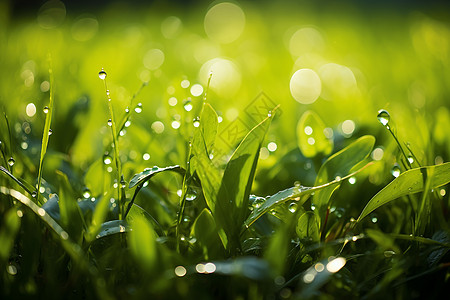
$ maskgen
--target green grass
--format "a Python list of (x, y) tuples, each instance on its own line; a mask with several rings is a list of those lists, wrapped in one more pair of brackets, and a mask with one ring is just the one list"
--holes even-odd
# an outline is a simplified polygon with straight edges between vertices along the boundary
[[(0, 16), (0, 106), (4, 116), (0, 122), (0, 298), (141, 299), (151, 298), (250, 299), (389, 299), (438, 298), (446, 294), (450, 272), (449, 166), (450, 140), (446, 130), (450, 126), (448, 81), (450, 24), (443, 9), (429, 10), (413, 7), (397, 15), (395, 8), (368, 11), (358, 6), (322, 7), (304, 4), (240, 3), (245, 16), (245, 31), (230, 44), (219, 43), (203, 29), (203, 19), (211, 5), (169, 8), (157, 2), (134, 10), (115, 3), (92, 11), (90, 16), (68, 7), (63, 21), (55, 26), (47, 19), (8, 14), (8, 3)], [(311, 104), (299, 104), (290, 93), (290, 79), (296, 70), (307, 67), (317, 73), (322, 87), (319, 98)], [(314, 44), (294, 43), (293, 37), (309, 32)], [(213, 58), (227, 68), (207, 70), (208, 61)], [(200, 83), (200, 93), (190, 89)]]

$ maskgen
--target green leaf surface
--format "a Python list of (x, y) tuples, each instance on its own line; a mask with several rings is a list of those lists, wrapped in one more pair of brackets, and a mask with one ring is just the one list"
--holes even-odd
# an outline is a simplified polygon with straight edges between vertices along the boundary
[[(319, 186), (327, 182), (340, 178), (349, 174), (354, 167), (364, 161), (370, 154), (373, 148), (376, 139), (372, 136), (368, 135), (358, 139), (348, 146), (329, 157), (321, 167), (316, 178), (315, 186)], [(316, 212), (321, 220), (324, 219), (328, 205), (332, 195), (339, 185), (333, 185), (335, 186), (330, 186), (315, 193), (313, 200), (313, 203), (316, 207)]]
[(134, 203), (133, 204), (129, 212), (126, 217), (126, 221), (130, 223), (132, 223), (134, 219), (141, 216), (146, 218), (148, 222), (152, 225), (156, 233), (160, 236), (164, 236), (166, 235), (163, 228), (159, 222), (148, 212), (138, 205)]
[(218, 118), (217, 114), (209, 103), (204, 104), (200, 119), (201, 126), (199, 126), (206, 148), (206, 149), (210, 154), (214, 144), (218, 129)]
[(226, 167), (217, 197), (217, 203), (213, 212), (219, 225), (223, 228), (229, 239), (232, 243), (230, 247), (239, 247), (239, 236), (241, 227), (247, 216), (248, 212), (248, 204), (251, 188), (254, 178), (260, 149), (264, 140), (265, 135), (269, 127), (274, 114), (272, 115), (253, 128), (245, 137), (233, 154)]
[(59, 194), (59, 209), (61, 221), (61, 225), (65, 228), (75, 241), (81, 242), (81, 235), (83, 228), (86, 228), (81, 210), (77, 202), (75, 194), (70, 184), (67, 176), (63, 173), (59, 171), (56, 171), (59, 181), (60, 185)]
[(298, 220), (297, 224), (296, 229), (297, 236), (301, 239), (307, 239), (312, 241), (315, 242), (319, 241), (320, 237), (320, 229), (319, 221), (316, 214), (314, 212), (308, 211), (303, 214), (302, 214)]
[(195, 237), (199, 243), (202, 249), (205, 259), (216, 256), (223, 252), (222, 244), (219, 237), (217, 227), (213, 217), (210, 211), (205, 207), (198, 216), (194, 222), (192, 226), (191, 235)]
[(381, 206), (403, 196), (420, 192), (424, 190), (426, 180), (426, 176), (429, 172), (428, 169), (433, 169), (432, 181), (431, 188), (437, 188), (450, 182), (450, 162), (447, 163), (425, 167), (417, 168), (406, 171), (392, 181), (373, 197), (367, 204), (361, 213), (357, 221), (358, 222), (375, 210)]
[(145, 272), (150, 272), (157, 266), (158, 262), (158, 255), (157, 244), (156, 240), (157, 236), (151, 225), (149, 223), (144, 216), (137, 216), (130, 225), (132, 226), (132, 231), (130, 232), (129, 243), (132, 253), (136, 260)]
[(326, 127), (324, 123), (316, 113), (312, 111), (306, 111), (302, 116), (297, 125), (297, 133), (298, 145), (300, 149), (304, 156), (309, 158), (314, 157), (319, 154), (326, 155), (330, 154), (333, 148), (333, 140), (326, 137), (324, 131)]
[(129, 232), (131, 231), (131, 229), (127, 222), (124, 220), (111, 220), (113, 221), (108, 221), (103, 223), (101, 226), (100, 232), (97, 234), (96, 239), (102, 238), (111, 235), (120, 233)]

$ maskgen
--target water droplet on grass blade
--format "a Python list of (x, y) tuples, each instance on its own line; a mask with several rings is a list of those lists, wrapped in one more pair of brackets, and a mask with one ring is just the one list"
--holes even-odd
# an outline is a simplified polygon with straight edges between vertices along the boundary
[(142, 103), (138, 103), (134, 110), (135, 110), (136, 113), (141, 113), (142, 111)]
[(49, 111), (49, 108), (50, 107), (46, 106), (43, 108), (43, 111), (46, 115)]
[(52, 135), (52, 129), (49, 129), (48, 134), (49, 136)]
[(88, 198), (91, 197), (91, 193), (89, 189), (87, 188), (86, 187), (83, 191), (83, 196), (84, 198)]
[(107, 122), (108, 126), (110, 126), (111, 128), (112, 124), (112, 120), (110, 119), (109, 118)]
[(102, 69), (98, 74), (98, 75), (101, 80), (105, 80), (107, 76), (107, 74), (104, 70), (103, 67)]
[(189, 112), (190, 111), (192, 110), (193, 106), (191, 100), (190, 101), (189, 99), (185, 101), (184, 104), (184, 109)]
[(399, 165), (396, 163), (395, 163), (391, 170), (391, 174), (395, 177), (398, 177), (400, 175), (401, 171)]
[(291, 213), (295, 213), (297, 209), (297, 203), (293, 202), (289, 204), (288, 209)]
[(414, 160), (413, 156), (411, 155), (410, 154), (407, 158), (410, 164), (413, 164)]
[(197, 197), (196, 193), (193, 191), (191, 191), (187, 193), (186, 196), (186, 200), (188, 201), (192, 201), (196, 199)]
[(387, 126), (390, 120), (390, 115), (387, 110), (382, 109), (378, 111), (377, 119), (383, 126)]
[(111, 164), (112, 162), (112, 158), (107, 152), (105, 155), (104, 153), (103, 160), (104, 164), (107, 165)]
[(195, 127), (199, 127), (200, 125), (200, 121), (199, 117), (196, 117), (193, 121), (193, 126)]
[(15, 159), (12, 157), (11, 156), (8, 160), (8, 165), (12, 167), (12, 165), (13, 167), (15, 163)]

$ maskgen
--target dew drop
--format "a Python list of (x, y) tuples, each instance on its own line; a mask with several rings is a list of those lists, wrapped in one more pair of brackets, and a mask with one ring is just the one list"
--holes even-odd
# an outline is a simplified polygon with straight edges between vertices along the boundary
[(98, 75), (101, 80), (105, 80), (107, 76), (107, 74), (104, 70), (103, 67), (102, 69), (98, 74)]
[(112, 120), (110, 119), (109, 118), (107, 122), (108, 126), (110, 126), (111, 128), (112, 124)]
[(387, 126), (390, 120), (390, 116), (387, 110), (382, 109), (378, 111), (377, 119), (383, 126)]
[(413, 164), (414, 163), (414, 159), (412, 155), (409, 155), (407, 158), (410, 164)]
[(46, 106), (43, 108), (43, 111), (46, 115), (49, 111), (49, 108), (50, 107)]
[(192, 110), (193, 106), (191, 100), (189, 100), (189, 99), (185, 101), (183, 107), (184, 105), (184, 109), (189, 112), (190, 111)]
[(129, 113), (130, 109), (129, 111), (129, 107), (128, 106), (125, 110), (126, 113)]
[(295, 213), (297, 209), (297, 203), (293, 202), (289, 204), (288, 209), (291, 213)]
[(180, 128), (181, 125), (180, 122), (175, 120), (176, 121), (172, 121), (171, 125), (173, 129), (177, 129)]
[(37, 194), (36, 191), (33, 191), (31, 194), (32, 197), (35, 198), (36, 198)]
[(8, 165), (12, 167), (12, 165), (13, 167), (15, 163), (15, 159), (12, 157), (11, 156), (8, 160)]
[(391, 170), (391, 172), (392, 176), (397, 177), (400, 175), (401, 171), (399, 165), (396, 163), (395, 163)]
[(265, 202), (265, 198), (261, 197), (256, 197), (253, 202), (252, 205), (254, 209), (260, 208), (263, 204)]
[(121, 188), (125, 188), (126, 187), (126, 183), (123, 177), (123, 175), (120, 182), (121, 186)]
[(103, 161), (105, 165), (108, 165), (112, 163), (112, 157), (107, 153), (105, 153), (103, 157)]
[(192, 201), (196, 199), (197, 197), (196, 193), (193, 191), (191, 191), (187, 193), (186, 196), (186, 200), (188, 201)]
[(52, 129), (49, 129), (48, 134), (49, 136), (52, 135)]
[(17, 274), (17, 270), (16, 266), (12, 265), (10, 265), (7, 267), (7, 271), (10, 275), (14, 275), (13, 276)]
[(84, 188), (83, 192), (83, 196), (84, 198), (88, 198), (91, 197), (91, 193), (89, 189), (88, 188)]
[(136, 113), (141, 113), (142, 111), (142, 103), (138, 103), (134, 110), (135, 110)]
[(200, 125), (200, 121), (199, 117), (196, 117), (193, 121), (193, 126), (195, 127), (199, 127)]
[(354, 184), (356, 183), (356, 177), (353, 176), (349, 178), (348, 181), (349, 183), (353, 185)]

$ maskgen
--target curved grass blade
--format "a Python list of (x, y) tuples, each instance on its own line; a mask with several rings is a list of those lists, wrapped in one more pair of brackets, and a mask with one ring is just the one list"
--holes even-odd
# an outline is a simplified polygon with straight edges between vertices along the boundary
[(45, 156), (47, 150), (51, 127), (52, 116), (53, 112), (54, 94), (54, 86), (53, 88), (54, 83), (53, 72), (51, 62), (51, 58), (49, 55), (49, 65), (50, 63), (49, 72), (50, 87), (49, 92), (49, 104), (45, 111), (46, 111), (46, 116), (43, 133), (41, 149), (39, 166), (38, 173), (38, 182), (36, 188), (36, 199), (39, 204), (40, 202), (40, 194), (39, 190), (41, 185), (43, 165)]
[(185, 169), (184, 169), (178, 165), (174, 165), (176, 166), (171, 166), (163, 168), (160, 168), (156, 166), (152, 168), (148, 168), (144, 170), (144, 171), (134, 175), (129, 184), (130, 189), (137, 186), (134, 193), (132, 200), (130, 201), (124, 214), (124, 218), (126, 218), (128, 214), (134, 203), (134, 201), (137, 195), (142, 188), (144, 183), (152, 178), (155, 174), (160, 173), (166, 171), (173, 171), (179, 174), (184, 177), (186, 173)]
[(23, 182), (18, 179), (11, 173), (5, 168), (2, 166), (0, 166), (0, 171), (4, 172), (7, 175), (12, 179), (29, 194), (32, 195), (33, 186), (32, 185), (25, 182)]
[(129, 186), (130, 189), (137, 185), (139, 185), (143, 184), (153, 176), (158, 173), (166, 171), (173, 171), (178, 173), (184, 177), (185, 171), (183, 168), (178, 165), (173, 165), (175, 166), (164, 167), (162, 168), (155, 166), (152, 168), (147, 168), (143, 171), (134, 175), (130, 181)]
[(96, 235), (96, 239), (102, 238), (111, 235), (120, 233), (129, 232), (131, 231), (131, 229), (127, 222), (124, 220), (111, 220), (113, 221), (108, 221), (103, 223), (101, 226), (100, 232)]
[[(373, 163), (369, 163), (360, 169), (346, 176), (341, 179), (335, 179), (335, 180), (320, 186), (312, 187), (293, 187), (279, 192), (271, 196), (258, 208), (254, 210), (247, 219), (244, 224), (245, 228), (242, 229), (244, 230), (253, 224), (257, 219), (277, 206), (288, 201), (291, 201), (297, 198), (303, 199), (306, 196), (312, 193), (325, 188), (329, 187), (333, 187), (340, 184), (344, 180), (346, 180), (355, 175)], [(306, 200), (299, 200), (304, 202)]]
[(370, 200), (365, 207), (356, 222), (359, 222), (373, 211), (383, 205), (403, 196), (423, 191), (425, 186), (426, 178), (426, 174), (430, 173), (429, 169), (433, 169), (432, 182), (430, 189), (437, 188), (450, 182), (450, 162), (447, 163), (425, 167), (417, 168), (406, 171), (387, 185)]

